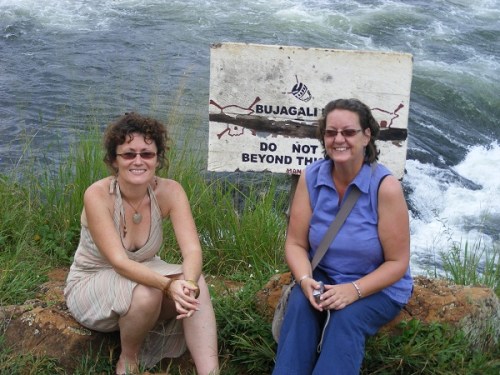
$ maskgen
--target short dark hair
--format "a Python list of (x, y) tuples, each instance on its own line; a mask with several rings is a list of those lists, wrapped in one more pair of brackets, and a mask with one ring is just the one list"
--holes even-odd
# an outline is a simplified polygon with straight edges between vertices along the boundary
[(365, 161), (372, 163), (378, 159), (379, 151), (375, 143), (380, 131), (380, 126), (373, 116), (369, 107), (358, 99), (350, 98), (352, 99), (339, 99), (329, 102), (324, 108), (322, 117), (319, 120), (317, 135), (319, 140), (323, 147), (324, 157), (328, 159), (329, 157), (326, 152), (324, 139), (326, 126), (326, 119), (329, 113), (336, 109), (341, 109), (350, 111), (358, 114), (360, 124), (363, 130), (369, 128), (371, 132), (371, 136), (370, 141), (365, 150)]
[(104, 144), (105, 155), (103, 160), (112, 171), (116, 171), (113, 165), (117, 157), (116, 151), (118, 146), (123, 144), (128, 140), (133, 139), (132, 133), (138, 133), (144, 136), (145, 141), (149, 144), (154, 142), (157, 148), (157, 157), (159, 164), (159, 168), (168, 167), (168, 161), (166, 158), (166, 153), (169, 149), (168, 144), (169, 139), (167, 133), (166, 127), (162, 123), (155, 119), (148, 117), (142, 116), (134, 112), (129, 112), (109, 124), (104, 134), (103, 142)]

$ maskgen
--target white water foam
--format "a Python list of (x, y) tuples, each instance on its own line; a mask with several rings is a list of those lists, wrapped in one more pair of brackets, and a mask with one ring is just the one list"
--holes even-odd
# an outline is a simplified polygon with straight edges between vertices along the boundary
[(99, 0), (52, 0), (48, 1), (30, 0), (0, 0), (0, 13), (5, 20), (10, 20), (14, 21), (23, 20), (32, 20), (36, 23), (36, 27), (54, 31), (54, 32), (67, 30), (88, 31), (100, 31), (107, 30), (111, 22), (116, 18), (118, 14), (131, 12), (136, 6), (141, 6), (145, 3), (158, 3), (158, 1), (154, 2), (141, 0), (107, 0), (103, 1)]
[(411, 263), (414, 274), (441, 273), (440, 264), (440, 252), (448, 252), (454, 244), (462, 248), (467, 244), (472, 245), (482, 242), (486, 249), (497, 246), (499, 241), (500, 203), (500, 175), (499, 171), (500, 159), (500, 145), (495, 142), (487, 146), (472, 146), (464, 160), (452, 169), (459, 175), (481, 186), (477, 191), (464, 186), (459, 182), (450, 182), (444, 170), (413, 160), (408, 160), (406, 165), (407, 173), (405, 177), (405, 183), (413, 191), (408, 198), (419, 214), (411, 213)]

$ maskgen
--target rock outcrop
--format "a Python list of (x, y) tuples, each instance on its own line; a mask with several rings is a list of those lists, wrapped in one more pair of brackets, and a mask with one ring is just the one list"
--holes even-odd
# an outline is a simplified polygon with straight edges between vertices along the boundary
[(44, 355), (59, 359), (60, 365), (71, 373), (77, 365), (75, 358), (81, 358), (82, 353), (98, 353), (103, 346), (113, 350), (119, 346), (119, 337), (115, 334), (105, 334), (89, 330), (83, 327), (72, 318), (64, 302), (63, 292), (65, 272), (59, 271), (50, 275), (51, 281), (42, 285), (36, 299), (26, 301), (23, 305), (0, 307), (0, 319), (5, 337), (4, 345), (17, 352), (38, 355)]
[[(5, 335), (4, 345), (16, 352), (47, 356), (59, 359), (59, 365), (71, 374), (84, 356), (91, 357), (103, 352), (116, 358), (119, 352), (119, 337), (117, 333), (106, 334), (86, 329), (76, 322), (69, 313), (64, 301), (63, 290), (67, 270), (56, 270), (49, 275), (50, 281), (42, 285), (36, 299), (27, 302), (20, 306), (12, 306), (0, 307), (0, 330)], [(397, 324), (402, 321), (417, 319), (425, 323), (437, 322), (449, 324), (463, 329), (475, 346), (485, 348), (498, 344), (500, 333), (500, 301), (491, 289), (482, 287), (467, 287), (454, 285), (446, 281), (421, 277), (416, 277), (414, 293), (407, 306), (395, 320), (382, 329), (397, 334)], [(274, 276), (256, 296), (256, 305), (262, 315), (270, 322), (281, 293), (281, 287), (291, 281), (290, 272)], [(191, 357), (187, 354), (173, 361), (173, 365), (190, 372), (194, 368)], [(224, 290), (240, 289), (229, 283)]]
[[(29, 353), (34, 355), (45, 356), (58, 359), (59, 365), (68, 373), (73, 373), (85, 355), (89, 361), (104, 353), (108, 356), (118, 359), (120, 351), (119, 333), (103, 333), (87, 329), (74, 320), (69, 312), (65, 303), (63, 294), (64, 284), (68, 269), (56, 269), (48, 275), (50, 281), (41, 285), (40, 290), (35, 299), (27, 301), (22, 305), (0, 307), (0, 331), (4, 334), (5, 340), (3, 344), (14, 352), (25, 354)], [(179, 358), (169, 360), (175, 365), (190, 372), (195, 366), (187, 352)]]
[[(414, 278), (415, 285), (412, 297), (407, 305), (395, 319), (383, 328), (383, 331), (396, 331), (396, 327), (400, 322), (415, 319), (427, 324), (432, 322), (443, 323), (462, 329), (467, 335), (473, 346), (481, 348), (486, 348), (497, 344), (500, 337), (500, 302), (494, 291), (489, 288), (477, 286), (462, 286), (440, 279), (431, 279), (418, 276)], [(262, 314), (271, 321), (277, 304), (280, 298), (282, 286), (288, 284), (291, 280), (290, 272), (273, 276), (270, 280), (257, 295), (257, 306)]]

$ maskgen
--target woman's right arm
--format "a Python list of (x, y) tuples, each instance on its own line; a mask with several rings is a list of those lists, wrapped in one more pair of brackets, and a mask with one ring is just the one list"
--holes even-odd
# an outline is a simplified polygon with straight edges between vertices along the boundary
[(303, 291), (308, 291), (306, 295), (311, 300), (312, 291), (318, 283), (312, 282), (312, 273), (311, 264), (308, 257), (309, 243), (308, 237), (310, 221), (312, 214), (305, 178), (305, 171), (300, 176), (293, 199), (290, 212), (290, 216), (285, 244), (285, 255), (287, 263), (294, 277), (301, 285)]

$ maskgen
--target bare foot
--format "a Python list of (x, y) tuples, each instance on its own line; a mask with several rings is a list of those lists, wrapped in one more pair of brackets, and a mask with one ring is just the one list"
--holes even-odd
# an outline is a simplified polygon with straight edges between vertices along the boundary
[(127, 375), (140, 374), (139, 367), (137, 363), (135, 362), (128, 361), (120, 357), (120, 358), (117, 363), (116, 368), (116, 375)]

